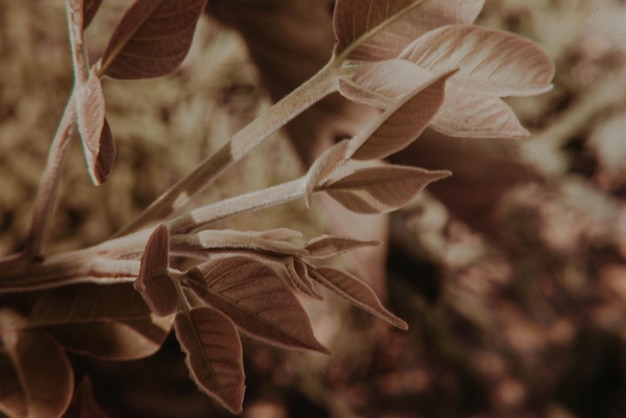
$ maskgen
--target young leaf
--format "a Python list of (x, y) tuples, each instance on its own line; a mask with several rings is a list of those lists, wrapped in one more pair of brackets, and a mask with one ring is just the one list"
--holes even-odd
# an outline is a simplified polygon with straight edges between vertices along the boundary
[(287, 257), (284, 261), (284, 265), (290, 282), (294, 288), (315, 299), (319, 300), (323, 300), (323, 298), (315, 288), (313, 283), (308, 273), (308, 267), (302, 260), (291, 257)]
[(361, 169), (339, 179), (328, 183), (319, 188), (345, 207), (355, 212), (369, 214), (390, 212), (403, 206), (408, 202), (427, 185), (432, 182), (448, 177), (451, 173), (445, 170), (431, 171), (415, 167), (399, 166), (381, 166)]
[(443, 25), (469, 23), (473, 22), (482, 8), (485, 0), (448, 0), (444, 2), (435, 0), (388, 0), (378, 1), (336, 0), (333, 21), (336, 42), (334, 54), (343, 56), (355, 60), (373, 61), (394, 58), (412, 41), (426, 32)]
[(148, 241), (143, 255), (141, 261), (140, 271), (137, 279), (134, 283), (134, 287), (142, 296), (152, 311), (161, 316), (165, 316), (173, 313), (178, 305), (178, 300), (175, 285), (168, 274), (169, 256), (169, 231), (165, 225), (159, 225), (151, 235)]
[(497, 97), (485, 94), (467, 91), (460, 87), (448, 83), (446, 90), (446, 97), (442, 106), (430, 123), (431, 128), (445, 135), (468, 138), (523, 138), (529, 135), (528, 131), (520, 124), (519, 120), (511, 108), (503, 101)]
[(151, 311), (139, 294), (135, 291), (130, 283), (102, 286), (92, 284), (76, 285), (50, 290), (42, 294), (34, 305), (27, 328), (44, 331), (52, 335), (69, 350), (101, 358), (113, 360), (125, 360), (142, 358), (151, 355), (161, 347), (171, 328), (171, 318), (155, 318), (151, 316)]
[(97, 403), (94, 397), (92, 384), (90, 379), (87, 375), (81, 382), (67, 411), (63, 414), (62, 418), (110, 418), (101, 408)]
[(245, 389), (241, 342), (235, 326), (229, 318), (216, 310), (206, 307), (192, 309), (187, 312), (179, 312), (175, 318), (175, 330), (182, 349), (186, 354), (186, 363), (190, 371), (191, 376), (200, 390), (217, 399), (230, 411), (234, 413), (241, 413)]
[(85, 84), (77, 86), (76, 104), (78, 129), (81, 137), (90, 175), (94, 184), (99, 185), (105, 182), (112, 169), (115, 157), (115, 146), (108, 123), (105, 118), (105, 102), (101, 82), (93, 68)]
[(450, 83), (471, 91), (500, 97), (532, 95), (542, 93), (552, 88), (550, 84), (554, 74), (554, 67), (550, 58), (542, 49), (530, 41), (517, 35), (502, 31), (467, 25), (457, 25), (438, 28), (426, 34), (412, 43), (400, 54), (399, 58), (408, 60), (429, 71), (439, 73), (458, 68), (459, 72), (450, 79)]
[(87, 28), (92, 21), (100, 7), (102, 3), (102, 0), (82, 0), (84, 3), (84, 12), (83, 25), (82, 23), (83, 30)]
[(379, 120), (384, 122), (368, 137), (356, 137), (351, 142), (353, 159), (361, 160), (385, 158), (405, 148), (421, 135), (444, 102), (446, 80), (453, 74), (449, 72), (437, 77), (419, 88), (416, 92), (389, 108), (380, 116)]
[(405, 321), (397, 317), (384, 308), (376, 294), (369, 286), (359, 279), (349, 274), (342, 271), (327, 267), (320, 267), (310, 272), (313, 278), (326, 287), (343, 297), (356, 306), (378, 317), (403, 330), (407, 330), (408, 326)]
[(66, 410), (71, 400), (74, 384), (74, 379), (71, 365), (59, 343), (53, 337), (41, 332), (23, 332), (11, 330), (1, 330), (2, 344), (0, 348), (0, 412), (4, 412), (11, 417), (57, 418)]
[(305, 183), (305, 196), (306, 206), (309, 207), (309, 202), (315, 188), (336, 170), (341, 164), (345, 162), (348, 157), (348, 152), (350, 145), (349, 140), (344, 140), (327, 149), (322, 155), (317, 158), (308, 171), (304, 179)]
[(355, 249), (370, 246), (377, 246), (381, 243), (377, 241), (362, 241), (354, 239), (327, 235), (323, 235), (312, 239), (307, 243), (305, 247), (308, 251), (307, 258), (322, 259), (333, 257)]
[(127, 11), (114, 31), (104, 52), (98, 70), (99, 74), (118, 79), (134, 79), (156, 77), (170, 73), (178, 67), (189, 50), (197, 22), (205, 7), (207, 0), (136, 0)]
[(187, 272), (191, 286), (200, 298), (232, 319), (239, 328), (250, 335), (272, 344), (284, 347), (330, 353), (327, 349), (316, 340), (306, 313), (295, 296), (273, 269), (264, 264), (249, 257), (234, 256), (206, 262)]

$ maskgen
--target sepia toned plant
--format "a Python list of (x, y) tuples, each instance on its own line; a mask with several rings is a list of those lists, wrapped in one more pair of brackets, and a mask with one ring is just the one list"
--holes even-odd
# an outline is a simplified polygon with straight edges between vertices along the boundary
[[(85, 399), (90, 389), (88, 379), (75, 389), (73, 369), (65, 351), (110, 360), (138, 359), (155, 354), (173, 329), (184, 353), (191, 377), (201, 391), (213, 397), (232, 413), (241, 413), (245, 389), (241, 333), (279, 347), (330, 353), (317, 339), (297, 294), (321, 300), (324, 287), (399, 329), (407, 329), (407, 323), (384, 308), (375, 292), (356, 275), (330, 266), (327, 260), (358, 248), (376, 246), (377, 242), (324, 234), (300, 244), (303, 234), (287, 228), (258, 231), (211, 229), (218, 220), (302, 199), (308, 205), (316, 195), (326, 195), (353, 213), (364, 214), (388, 213), (403, 207), (430, 183), (447, 178), (451, 172), (390, 164), (379, 161), (406, 148), (428, 127), (450, 136), (516, 138), (528, 135), (502, 97), (538, 94), (549, 90), (555, 68), (545, 53), (531, 42), (510, 33), (471, 26), (483, 7), (483, 0), (392, 0), (375, 2), (336, 0), (333, 17), (335, 47), (325, 67), (269, 108), (146, 208), (141, 214), (113, 237), (89, 248), (49, 255), (44, 248), (63, 167), (75, 130), (81, 139), (89, 174), (95, 186), (105, 183), (115, 164), (115, 127), (108, 124), (102, 80), (133, 80), (163, 76), (177, 69), (189, 50), (197, 23), (207, 7), (207, 0), (135, 0), (114, 29), (100, 58), (88, 57), (84, 33), (103, 1), (67, 0), (66, 7), (75, 84), (50, 148), (48, 160), (34, 204), (32, 220), (21, 252), (0, 259), (0, 294), (34, 293), (34, 304), (24, 313), (0, 305), (0, 411), (11, 417), (59, 417)], [(189, 210), (184, 207), (220, 176), (288, 122), (333, 92), (379, 110), (375, 117), (355, 135), (327, 148), (300, 178)]]

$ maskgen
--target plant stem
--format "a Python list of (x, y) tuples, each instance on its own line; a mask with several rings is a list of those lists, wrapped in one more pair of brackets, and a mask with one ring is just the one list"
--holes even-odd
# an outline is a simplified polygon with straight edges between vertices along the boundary
[(116, 235), (119, 236), (135, 231), (156, 221), (164, 219), (183, 206), (207, 186), (233, 164), (241, 159), (273, 133), (317, 101), (336, 90), (334, 69), (330, 64), (321, 69), (318, 73), (295, 90), (268, 109), (264, 114), (258, 117), (232, 137), (232, 139), (213, 155), (206, 159), (192, 172), (164, 193), (133, 221)]
[(35, 200), (34, 210), (30, 227), (23, 252), (23, 259), (28, 262), (41, 257), (44, 242), (49, 222), (55, 206), (61, 172), (65, 160), (74, 134), (77, 116), (73, 91), (67, 104), (51, 145), (46, 166), (41, 177), (38, 193)]

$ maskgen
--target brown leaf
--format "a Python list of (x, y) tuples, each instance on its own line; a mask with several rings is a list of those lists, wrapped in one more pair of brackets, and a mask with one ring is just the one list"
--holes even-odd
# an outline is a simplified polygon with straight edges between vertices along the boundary
[(403, 206), (407, 203), (429, 183), (449, 176), (450, 172), (444, 170), (436, 171), (430, 171), (414, 167), (400, 166), (382, 166), (361, 169), (329, 183), (318, 189), (325, 191), (334, 199), (345, 207), (355, 212), (369, 214), (390, 212)]
[(84, 12), (83, 25), (83, 29), (86, 29), (92, 21), (95, 16), (101, 5), (103, 0), (82, 0), (84, 3)]
[(159, 0), (136, 0), (122, 18), (111, 37), (102, 57), (99, 69), (99, 74), (118, 79), (134, 79), (156, 77), (170, 73), (178, 67), (189, 50), (197, 22), (205, 7), (207, 0), (181, 0), (177, 1)]
[(150, 236), (141, 260), (141, 265), (138, 277), (134, 283), (134, 287), (142, 296), (152, 311), (161, 316), (165, 316), (174, 313), (178, 304), (178, 300), (175, 285), (168, 274), (169, 260), (169, 231), (165, 225), (159, 225)]
[(381, 245), (379, 241), (363, 241), (351, 238), (340, 237), (328, 235), (322, 235), (308, 241), (305, 248), (309, 251), (307, 257), (315, 259), (323, 259), (343, 254), (344, 253), (358, 248)]
[(321, 267), (311, 271), (312, 277), (326, 287), (343, 297), (356, 306), (378, 317), (403, 330), (407, 330), (408, 326), (406, 322), (391, 313), (383, 307), (378, 297), (368, 285), (356, 277), (342, 271), (327, 267)]
[(380, 159), (385, 158), (405, 148), (412, 142), (418, 138), (438, 111), (444, 101), (446, 81), (452, 73), (446, 73), (435, 78), (421, 86), (415, 91), (410, 93), (404, 100), (400, 100), (394, 105), (389, 108), (379, 117), (376, 130), (370, 135), (358, 136), (353, 139), (350, 144), (352, 150), (352, 158), (357, 160)]
[(317, 341), (313, 333), (308, 317), (296, 297), (273, 269), (262, 263), (249, 257), (235, 256), (208, 261), (189, 271), (190, 284), (199, 297), (231, 318), (240, 329), (252, 336), (272, 344), (284, 347), (330, 353), (327, 349)]
[(336, 39), (335, 54), (355, 60), (373, 61), (394, 58), (412, 41), (430, 30), (443, 25), (470, 23), (474, 21), (483, 6), (484, 0), (449, 0), (444, 2), (435, 0), (388, 0), (378, 1), (336, 0), (333, 24)]
[(187, 312), (179, 312), (175, 319), (175, 330), (182, 349), (187, 355), (185, 360), (192, 378), (201, 390), (221, 402), (223, 406), (233, 413), (241, 413), (245, 389), (242, 346), (235, 326), (227, 316), (213, 309), (205, 307), (191, 309)]
[(0, 412), (4, 412), (13, 417), (57, 418), (66, 410), (71, 400), (74, 384), (74, 379), (71, 365), (59, 343), (53, 337), (41, 332), (22, 332), (8, 329), (0, 331), (2, 338), (2, 345), (0, 349)]
[(41, 295), (33, 307), (28, 328), (44, 331), (54, 336), (69, 350), (96, 357), (114, 360), (138, 359), (149, 356), (159, 349), (170, 331), (171, 318), (153, 318), (149, 308), (130, 283), (103, 286), (91, 284), (75, 285), (47, 291)]
[(315, 288), (313, 283), (308, 273), (308, 267), (302, 260), (291, 257), (287, 257), (284, 261), (284, 266), (291, 284), (294, 288), (315, 299), (319, 300), (323, 300), (323, 298)]
[(410, 61), (427, 70), (438, 73), (458, 68), (459, 72), (450, 79), (450, 84), (461, 87), (466, 90), (500, 97), (532, 95), (542, 93), (552, 88), (550, 83), (554, 75), (554, 67), (550, 58), (540, 47), (528, 40), (512, 33), (467, 25), (458, 25), (439, 28), (427, 33), (407, 47), (399, 57)]
[(345, 162), (348, 157), (348, 152), (350, 145), (349, 141), (345, 140), (336, 144), (328, 149), (316, 159), (308, 171), (305, 177), (305, 199), (307, 207), (309, 207), (310, 199), (315, 188), (334, 172), (339, 166)]
[(109, 418), (109, 415), (106, 414), (97, 403), (93, 394), (93, 386), (90, 379), (87, 375), (81, 382), (68, 409), (65, 413), (62, 418)]
[(440, 109), (431, 121), (430, 128), (449, 136), (472, 138), (521, 138), (526, 137), (530, 134), (520, 123), (512, 109), (503, 101), (495, 96), (467, 91), (455, 85), (447, 84), (446, 89), (446, 97)]

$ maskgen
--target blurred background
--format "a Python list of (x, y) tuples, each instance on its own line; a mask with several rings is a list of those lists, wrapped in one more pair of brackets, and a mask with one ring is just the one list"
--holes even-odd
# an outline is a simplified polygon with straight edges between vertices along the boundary
[[(249, 216), (237, 216), (215, 226), (251, 230), (288, 226), (312, 237), (324, 232), (380, 240), (384, 245), (337, 261), (369, 282), (392, 311), (409, 322), (409, 332), (398, 331), (330, 296), (325, 304), (303, 299), (319, 339), (333, 349), (333, 356), (284, 351), (244, 339), (247, 391), (243, 417), (512, 418), (626, 418), (626, 2), (622, 0), (489, 0), (475, 24), (519, 33), (543, 47), (556, 63), (554, 89), (540, 96), (508, 100), (532, 136), (520, 141), (447, 138), (428, 131), (415, 144), (391, 159), (398, 163), (453, 170), (454, 176), (431, 186), (403, 210), (384, 217), (350, 217), (321, 198), (307, 211), (302, 201)], [(325, 0), (211, 0), (187, 60), (174, 75), (153, 80), (105, 83), (108, 117), (118, 149), (117, 163), (107, 183), (96, 189), (89, 180), (79, 143), (75, 143), (63, 174), (62, 191), (47, 251), (58, 252), (101, 242), (132, 219), (157, 196), (258, 114), (316, 71), (328, 59), (333, 43), (331, 23), (332, 2)], [(0, 1), (0, 255), (19, 250), (28, 223), (33, 198), (52, 137), (73, 83), (63, 1)], [(177, 341), (171, 338), (157, 355), (141, 361), (110, 363), (73, 355), (77, 375), (92, 375), (95, 398), (111, 417), (229, 417), (215, 402), (197, 392), (187, 373)], [(302, 116), (219, 179), (195, 204), (208, 202), (285, 181), (300, 175), (315, 156), (336, 140), (353, 134), (375, 110), (353, 105), (333, 96)], [(106, 0), (87, 34), (90, 55), (97, 58), (128, 0)]]

